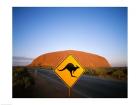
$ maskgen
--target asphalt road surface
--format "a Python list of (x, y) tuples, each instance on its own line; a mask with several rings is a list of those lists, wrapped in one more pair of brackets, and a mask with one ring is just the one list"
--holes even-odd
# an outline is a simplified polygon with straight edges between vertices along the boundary
[(127, 81), (116, 80), (104, 79), (103, 79), (96, 77), (84, 75), (83, 74), (72, 88), (70, 91), (70, 95), (69, 97), (69, 92), (68, 88), (64, 83), (54, 72), (55, 71), (50, 70), (38, 69), (38, 70), (30, 71), (35, 80), (35, 85), (33, 91), (33, 97), (40, 98), (127, 98)]

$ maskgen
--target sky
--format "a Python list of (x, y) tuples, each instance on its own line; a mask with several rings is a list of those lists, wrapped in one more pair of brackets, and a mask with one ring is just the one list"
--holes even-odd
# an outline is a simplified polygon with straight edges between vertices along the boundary
[(78, 50), (96, 54), (100, 55), (106, 58), (112, 66), (127, 66), (127, 7), (13, 7), (13, 56), (20, 57), (35, 58), (44, 53), (57, 51), (64, 50)]

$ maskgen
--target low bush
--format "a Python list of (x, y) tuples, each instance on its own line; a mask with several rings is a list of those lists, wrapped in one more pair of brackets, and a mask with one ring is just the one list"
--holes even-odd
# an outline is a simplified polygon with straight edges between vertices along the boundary
[(109, 78), (122, 80), (127, 79), (127, 67), (112, 67), (108, 68), (98, 68), (92, 69), (90, 68), (86, 68), (85, 75), (97, 76), (98, 77)]

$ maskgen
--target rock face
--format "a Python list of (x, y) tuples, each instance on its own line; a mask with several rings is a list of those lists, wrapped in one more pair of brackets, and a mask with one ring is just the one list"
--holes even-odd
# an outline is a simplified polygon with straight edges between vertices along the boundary
[(65, 50), (67, 51), (60, 51), (49, 53), (44, 54), (40, 56), (33, 60), (33, 62), (29, 65), (27, 66), (32, 67), (40, 67), (38, 66), (45, 67), (49, 67), (47, 66), (55, 68), (58, 65), (69, 55), (73, 55), (73, 56), (78, 62), (82, 67), (86, 68), (90, 68), (105, 67), (109, 67), (111, 66), (105, 58), (95, 54), (88, 53), (81, 51), (69, 50)]

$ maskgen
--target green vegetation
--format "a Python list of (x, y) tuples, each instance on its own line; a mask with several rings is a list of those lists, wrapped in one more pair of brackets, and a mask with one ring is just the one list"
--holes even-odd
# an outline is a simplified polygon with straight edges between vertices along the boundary
[(52, 66), (46, 66), (45, 69), (52, 70), (54, 70)]
[(31, 89), (34, 84), (34, 79), (33, 78), (28, 71), (29, 70), (25, 67), (13, 67), (13, 75), (12, 73), (13, 77), (12, 79), (13, 85), (13, 97), (20, 97), (20, 95), (25, 96), (22, 94), (26, 94), (30, 89), (31, 91)]
[(91, 75), (91, 76), (95, 75), (95, 69), (89, 68), (85, 68), (85, 70), (84, 74), (87, 75)]
[(31, 85), (34, 84), (33, 78), (32, 78), (27, 70), (27, 68), (23, 67), (14, 67), (13, 74), (13, 86), (19, 85), (25, 87), (23, 88), (27, 88)]
[(109, 68), (97, 68), (93, 69), (89, 68), (84, 69), (87, 71), (85, 71), (85, 75), (97, 76), (98, 77), (104, 78), (108, 78), (122, 80), (127, 80), (127, 67), (111, 67)]
[(31, 70), (38, 69), (45, 69), (49, 70), (53, 70), (55, 69), (51, 66), (35, 66), (31, 67), (29, 67), (27, 68)]

